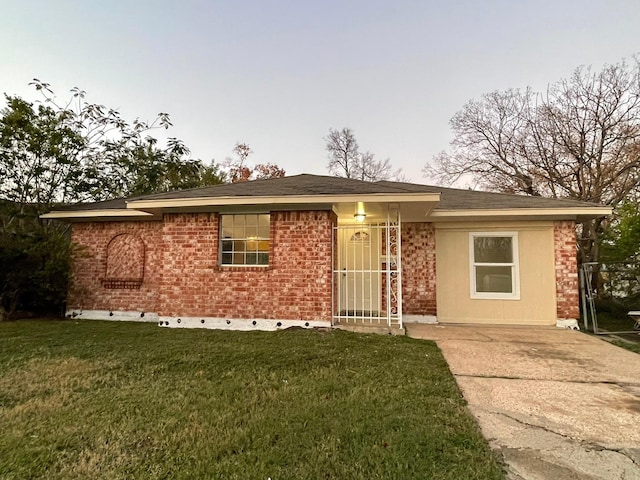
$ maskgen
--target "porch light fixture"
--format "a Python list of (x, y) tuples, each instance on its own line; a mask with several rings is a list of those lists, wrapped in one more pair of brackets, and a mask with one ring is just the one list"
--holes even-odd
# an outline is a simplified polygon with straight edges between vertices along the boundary
[(361, 223), (365, 221), (366, 216), (365, 211), (365, 207), (363, 202), (357, 202), (356, 209), (356, 213), (354, 214), (354, 218), (356, 222)]

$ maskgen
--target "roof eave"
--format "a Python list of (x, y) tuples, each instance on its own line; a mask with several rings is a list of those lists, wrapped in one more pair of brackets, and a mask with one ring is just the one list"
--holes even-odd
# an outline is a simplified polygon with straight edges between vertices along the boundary
[(55, 219), (71, 221), (74, 220), (81, 220), (104, 219), (110, 220), (125, 219), (135, 220), (144, 219), (152, 219), (156, 216), (152, 213), (131, 209), (97, 209), (93, 210), (89, 209), (87, 210), (65, 210), (53, 211), (40, 215), (40, 218), (47, 219)]
[(373, 194), (321, 195), (251, 196), (199, 197), (190, 198), (143, 200), (135, 200), (127, 202), (127, 208), (146, 211), (150, 211), (158, 209), (207, 206), (211, 207), (249, 205), (267, 205), (296, 204), (300, 205), (324, 203), (330, 204), (348, 202), (378, 202), (382, 201), (394, 203), (413, 202), (438, 202), (440, 198), (440, 193), (404, 193), (400, 194), (377, 193)]
[(550, 219), (557, 220), (562, 219), (580, 221), (585, 221), (612, 214), (612, 208), (607, 206), (591, 206), (589, 207), (547, 208), (516, 208), (494, 209), (466, 209), (444, 210), (436, 209), (428, 216), (434, 220), (441, 221), (448, 220), (453, 221), (476, 220), (491, 220), (502, 219), (506, 220), (517, 219)]

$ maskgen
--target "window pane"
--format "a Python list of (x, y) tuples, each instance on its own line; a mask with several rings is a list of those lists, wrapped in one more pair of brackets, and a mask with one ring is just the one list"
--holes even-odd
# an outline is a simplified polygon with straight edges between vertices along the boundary
[(245, 221), (247, 226), (257, 226), (258, 224), (258, 215), (252, 214), (248, 215), (245, 215)]
[(259, 253), (258, 256), (258, 264), (261, 265), (268, 265), (269, 263), (269, 254), (267, 253)]
[(476, 266), (476, 292), (503, 293), (513, 293), (512, 286), (512, 267), (506, 266)]
[(247, 253), (246, 256), (246, 264), (249, 265), (253, 265), (257, 264), (257, 254), (255, 253)]
[(269, 241), (262, 241), (258, 242), (258, 250), (268, 252), (269, 250)]
[(235, 227), (236, 226), (244, 226), (245, 224), (245, 215), (233, 215), (233, 219)]
[(222, 256), (222, 264), (226, 264), (227, 265), (232, 263), (232, 254), (230, 253), (223, 253)]
[(233, 256), (233, 264), (238, 265), (244, 265), (245, 263), (245, 257), (244, 253), (234, 253)]
[(242, 240), (237, 240), (233, 241), (233, 250), (236, 252), (242, 252), (246, 250), (246, 242)]
[(226, 252), (232, 251), (232, 245), (233, 245), (232, 241), (227, 240), (223, 240), (222, 243), (222, 250)]
[(246, 243), (246, 251), (256, 251), (257, 249), (258, 243), (257, 241), (252, 239), (248, 239)]
[(260, 226), (258, 230), (258, 234), (259, 238), (269, 238), (269, 226), (267, 225), (265, 226)]
[(247, 226), (246, 229), (246, 237), (249, 238), (256, 238), (258, 234), (258, 227), (254, 225), (252, 226)]
[(268, 214), (260, 214), (262, 215), (258, 215), (258, 224), (262, 227), (267, 227), (267, 229), (268, 229), (270, 221), (270, 215)]
[(229, 215), (222, 215), (222, 227), (225, 228), (225, 227), (228, 228), (232, 227), (233, 223), (233, 216)]
[(474, 262), (479, 263), (512, 263), (513, 261), (512, 245), (513, 237), (490, 237), (480, 236), (478, 237), (474, 237)]
[(240, 239), (245, 238), (245, 228), (243, 225), (237, 226), (239, 225), (235, 225), (232, 231), (232, 235), (231, 238), (233, 238)]

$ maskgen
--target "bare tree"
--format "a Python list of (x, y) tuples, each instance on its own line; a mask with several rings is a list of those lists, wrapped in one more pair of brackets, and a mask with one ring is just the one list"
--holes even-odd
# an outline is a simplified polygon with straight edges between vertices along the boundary
[[(631, 195), (638, 194), (640, 177), (640, 64), (635, 57), (631, 67), (625, 62), (606, 66), (598, 73), (587, 67), (579, 67), (570, 77), (551, 84), (545, 93), (535, 93), (530, 89), (493, 92), (466, 104), (450, 121), (454, 136), (450, 151), (436, 155), (432, 164), (425, 167), (424, 173), (448, 184), (469, 176), (485, 188), (505, 192), (573, 199), (615, 206)], [(603, 228), (603, 218), (582, 225), (582, 261), (597, 261), (596, 234)]]
[(329, 159), (328, 170), (332, 175), (372, 182), (382, 180), (404, 180), (401, 169), (394, 170), (389, 158), (382, 160), (377, 160), (374, 154), (368, 151), (363, 153), (359, 151), (359, 146), (352, 130), (346, 127), (340, 130), (329, 129), (329, 135), (325, 137), (326, 149)]
[(237, 142), (233, 150), (236, 158), (227, 158), (223, 164), (223, 167), (229, 179), (232, 183), (245, 182), (251, 180), (284, 177), (286, 174), (285, 170), (273, 163), (260, 163), (250, 166), (247, 163), (247, 159), (253, 152), (248, 144)]

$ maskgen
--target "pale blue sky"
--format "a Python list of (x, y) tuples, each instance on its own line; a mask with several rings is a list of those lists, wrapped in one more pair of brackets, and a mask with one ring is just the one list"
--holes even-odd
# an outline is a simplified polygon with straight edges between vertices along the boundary
[(538, 89), (570, 73), (581, 63), (599, 68), (640, 52), (640, 1), (516, 1), (376, 1), (193, 1), (57, 1), (0, 0), (0, 91), (34, 100), (35, 94), (27, 84), (35, 77), (50, 83), (60, 97), (75, 85), (88, 92), (88, 100), (120, 109), (125, 118), (153, 118), (158, 111), (169, 112), (175, 127), (169, 133), (184, 140), (196, 158), (223, 161), (238, 141), (251, 145), (254, 161), (279, 163), (290, 175), (304, 172), (325, 174), (327, 161), (323, 138), (330, 128), (352, 127), (362, 148), (388, 158), (415, 182), (429, 183), (420, 169), (450, 141), (449, 118), (469, 100), (496, 89), (531, 86)]

